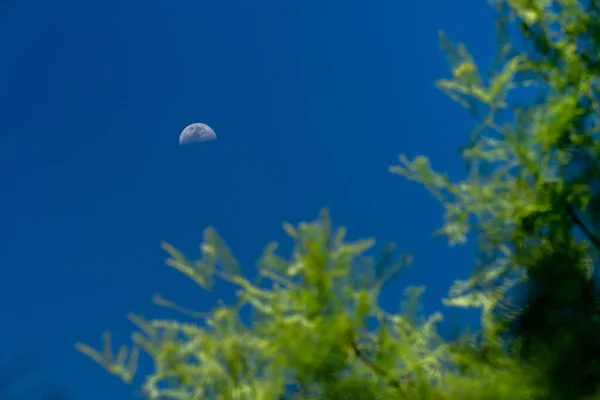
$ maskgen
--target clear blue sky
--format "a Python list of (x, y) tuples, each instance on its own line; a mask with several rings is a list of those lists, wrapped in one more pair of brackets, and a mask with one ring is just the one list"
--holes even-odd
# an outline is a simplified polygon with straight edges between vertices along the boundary
[[(280, 223), (315, 219), (321, 206), (330, 207), (334, 223), (348, 225), (350, 238), (373, 236), (382, 242), (391, 241), (415, 256), (415, 263), (386, 295), (386, 302), (395, 304), (404, 284), (427, 284), (426, 311), (442, 309), (440, 301), (453, 279), (465, 276), (470, 269), (470, 248), (448, 248), (444, 240), (430, 235), (442, 223), (442, 208), (419, 186), (387, 172), (399, 153), (429, 155), (434, 166), (460, 178), (463, 167), (455, 149), (465, 141), (471, 122), (466, 112), (433, 87), (434, 81), (447, 75), (445, 60), (438, 47), (437, 29), (443, 29), (453, 38), (465, 41), (480, 62), (487, 63), (493, 51), (493, 14), (485, 2), (396, 1), (238, 1), (140, 1), (9, 0), (0, 3), (0, 255), (0, 314), (3, 357), (32, 349), (42, 352), (52, 367), (45, 375), (66, 387), (75, 400), (131, 399), (133, 391), (74, 350), (75, 340), (99, 345), (101, 332), (110, 327), (119, 343), (127, 341), (132, 328), (124, 316), (130, 310), (149, 317), (166, 315), (150, 299), (157, 292), (195, 309), (208, 309), (219, 294), (207, 295), (165, 264), (160, 242), (167, 241), (196, 257), (203, 227), (214, 225), (244, 265), (251, 269), (267, 241), (284, 239)], [(216, 129), (218, 141), (190, 147), (178, 146), (179, 131), (191, 122), (204, 122)]]

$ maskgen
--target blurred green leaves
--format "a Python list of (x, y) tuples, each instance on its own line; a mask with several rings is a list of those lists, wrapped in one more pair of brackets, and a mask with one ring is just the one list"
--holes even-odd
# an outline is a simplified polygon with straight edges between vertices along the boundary
[[(224, 398), (272, 399), (284, 395), (288, 384), (298, 384), (306, 394), (325, 395), (335, 389), (330, 384), (344, 376), (369, 371), (371, 362), (385, 364), (385, 376), (379, 376), (379, 369), (371, 370), (374, 387), (384, 389), (386, 381), (417, 371), (431, 375), (440, 368), (436, 357), (426, 356), (428, 347), (435, 338), (434, 322), (440, 319), (438, 314), (418, 328), (400, 316), (384, 312), (377, 304), (378, 295), (386, 280), (405, 265), (405, 257), (377, 276), (374, 262), (362, 255), (375, 244), (372, 239), (346, 243), (344, 228), (333, 231), (327, 211), (323, 211), (320, 220), (295, 226), (285, 223), (284, 228), (294, 242), (291, 258), (287, 260), (275, 253), (276, 243), (268, 245), (259, 263), (259, 276), (270, 283), (271, 288), (255, 284), (240, 274), (237, 262), (218, 234), (209, 227), (205, 232), (201, 260), (189, 261), (170, 245), (162, 245), (170, 256), (166, 264), (181, 272), (206, 289), (210, 289), (216, 279), (223, 279), (238, 286), (238, 303), (233, 306), (219, 306), (205, 316), (203, 324), (193, 325), (161, 320), (145, 321), (136, 316), (130, 317), (142, 331), (133, 335), (135, 346), (129, 359), (124, 348), (115, 359), (111, 353), (110, 335), (105, 335), (104, 351), (98, 352), (85, 345), (78, 344), (78, 349), (127, 382), (132, 382), (139, 347), (152, 356), (156, 372), (145, 381), (144, 392), (150, 398), (202, 398), (218, 393)], [(249, 326), (241, 321), (238, 311), (246, 306), (251, 308), (255, 317)], [(378, 350), (365, 364), (360, 362), (363, 347)], [(387, 328), (372, 330), (367, 325), (370, 318)], [(404, 355), (402, 363), (388, 354), (391, 350)]]

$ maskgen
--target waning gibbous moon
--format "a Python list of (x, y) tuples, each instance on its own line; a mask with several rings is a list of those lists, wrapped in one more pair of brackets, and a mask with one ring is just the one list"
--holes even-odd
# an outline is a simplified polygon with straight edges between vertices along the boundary
[(180, 135), (179, 140), (179, 145), (186, 145), (194, 143), (210, 141), (217, 139), (217, 137), (213, 129), (209, 126), (203, 123), (193, 123), (184, 128)]

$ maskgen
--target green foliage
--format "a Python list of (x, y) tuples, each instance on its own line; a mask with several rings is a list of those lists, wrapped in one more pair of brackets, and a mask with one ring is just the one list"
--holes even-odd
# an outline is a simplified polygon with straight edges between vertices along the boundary
[[(547, 379), (545, 385), (552, 388), (551, 398), (578, 398), (596, 393), (598, 389), (598, 376), (595, 358), (599, 356), (597, 319), (598, 315), (597, 289), (593, 269), (600, 243), (583, 219), (597, 215), (593, 207), (588, 213), (587, 205), (596, 205), (598, 197), (591, 187), (598, 178), (598, 76), (600, 64), (600, 9), (597, 1), (496, 1), (502, 33), (508, 31), (509, 24), (518, 28), (524, 45), (519, 49), (503, 36), (500, 41), (504, 62), (498, 73), (493, 73), (488, 85), (482, 84), (471, 58), (462, 46), (457, 45), (452, 64), (454, 80), (442, 80), (438, 85), (452, 97), (468, 106), (479, 121), (471, 140), (461, 153), (469, 165), (468, 175), (463, 181), (453, 182), (431, 169), (426, 158), (418, 157), (411, 161), (401, 156), (401, 166), (392, 167), (391, 171), (424, 184), (446, 207), (445, 223), (440, 233), (447, 235), (451, 243), (463, 243), (474, 226), (480, 248), (479, 269), (466, 281), (456, 282), (445, 304), (481, 308), (485, 341), (496, 342), (503, 336), (522, 361), (538, 366)], [(519, 305), (511, 301), (506, 292), (517, 285), (524, 297)], [(521, 107), (510, 101), (511, 97), (534, 95), (536, 99)], [(592, 160), (584, 172), (572, 172), (582, 159)]]
[[(274, 399), (284, 395), (286, 386), (297, 385), (304, 396), (322, 396), (334, 398), (339, 389), (356, 385), (358, 377), (370, 376), (370, 385), (361, 389), (385, 393), (385, 386), (391, 381), (396, 393), (403, 393), (405, 384), (395, 382), (402, 377), (413, 376), (431, 380), (440, 377), (445, 347), (439, 342), (434, 325), (441, 318), (437, 313), (420, 324), (406, 316), (386, 312), (377, 305), (378, 295), (385, 282), (406, 263), (405, 257), (399, 260), (378, 277), (373, 260), (360, 256), (373, 245), (372, 239), (350, 243), (344, 242), (345, 230), (341, 228), (333, 232), (326, 212), (315, 223), (302, 223), (296, 228), (286, 223), (285, 228), (296, 244), (290, 261), (275, 254), (276, 244), (268, 245), (259, 264), (260, 285), (252, 283), (239, 273), (236, 261), (215, 231), (209, 228), (205, 232), (205, 242), (201, 245), (203, 259), (191, 263), (170, 245), (163, 245), (171, 256), (167, 264), (186, 275), (205, 288), (210, 288), (215, 277), (238, 285), (238, 303), (232, 306), (220, 305), (205, 316), (203, 325), (193, 325), (161, 320), (145, 321), (135, 315), (131, 318), (142, 331), (132, 336), (135, 343), (133, 360), (137, 359), (138, 345), (153, 357), (156, 371), (145, 383), (144, 390), (149, 398), (201, 398), (219, 393), (223, 398)], [(106, 340), (102, 354), (80, 343), (78, 348), (127, 382), (131, 382), (136, 362), (126, 362), (126, 350), (122, 350), (115, 361), (110, 353), (110, 341)], [(253, 314), (251, 324), (245, 325), (237, 314), (242, 307), (250, 307)], [(423, 290), (412, 290), (409, 297), (414, 301)], [(368, 319), (375, 322), (377, 329), (368, 329)], [(173, 388), (161, 389), (163, 382)], [(161, 300), (161, 304), (172, 304)]]
[[(598, 78), (600, 71), (600, 3), (596, 0), (496, 0), (498, 39), (497, 64), (485, 79), (464, 45), (451, 43), (443, 34), (440, 41), (448, 57), (452, 77), (438, 81), (439, 88), (471, 112), (478, 123), (460, 153), (468, 166), (465, 178), (457, 181), (433, 169), (427, 156), (400, 157), (400, 165), (390, 167), (391, 172), (424, 185), (445, 207), (444, 226), (436, 233), (447, 236), (452, 246), (476, 236), (479, 252), (474, 273), (467, 279), (454, 282), (445, 305), (481, 309), (481, 332), (444, 343), (435, 331), (442, 314), (436, 313), (426, 319), (416, 311), (421, 288), (408, 288), (405, 292), (406, 303), (399, 314), (384, 310), (377, 304), (382, 286), (409, 261), (405, 256), (383, 268), (364, 254), (374, 245), (373, 239), (347, 243), (343, 227), (334, 231), (326, 211), (316, 222), (283, 226), (295, 245), (289, 260), (275, 254), (276, 244), (268, 245), (259, 263), (258, 280), (248, 280), (220, 236), (210, 227), (205, 232), (201, 260), (189, 261), (169, 244), (162, 247), (172, 256), (167, 263), (209, 291), (217, 278), (238, 286), (236, 305), (219, 304), (195, 324), (130, 317), (140, 330), (133, 335), (133, 350), (123, 347), (115, 359), (107, 333), (103, 352), (78, 343), (77, 348), (128, 383), (133, 379), (140, 349), (152, 357), (155, 371), (146, 379), (142, 390), (149, 399), (448, 399), (600, 399), (600, 333), (597, 288), (593, 271), (600, 247), (594, 227), (600, 225), (600, 195), (593, 187), (600, 177)], [(184, 309), (158, 296), (156, 303), (189, 313)], [(243, 322), (239, 312), (244, 308), (250, 309), (251, 319)], [(576, 168), (584, 160), (585, 169)]]

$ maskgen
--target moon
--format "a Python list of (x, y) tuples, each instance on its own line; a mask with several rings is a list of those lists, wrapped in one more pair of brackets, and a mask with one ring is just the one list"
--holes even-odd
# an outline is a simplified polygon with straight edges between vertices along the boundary
[(203, 123), (193, 123), (184, 128), (180, 135), (179, 140), (179, 145), (186, 145), (194, 143), (210, 141), (218, 139), (213, 129), (209, 126)]

